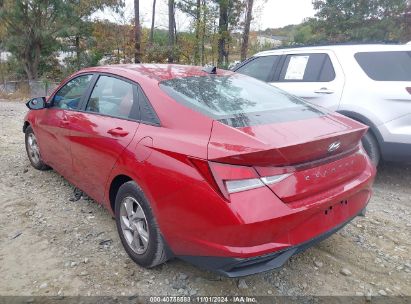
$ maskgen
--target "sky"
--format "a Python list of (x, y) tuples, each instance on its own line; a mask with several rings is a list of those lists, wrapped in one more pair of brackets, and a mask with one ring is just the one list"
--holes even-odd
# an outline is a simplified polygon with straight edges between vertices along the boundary
[[(266, 0), (264, 5), (264, 0), (254, 0), (254, 6), (252, 28), (254, 30), (263, 30), (267, 28), (276, 28), (291, 24), (300, 24), (305, 18), (314, 16), (314, 11), (312, 5), (312, 0)], [(168, 28), (168, 17), (167, 0), (157, 0), (156, 11), (156, 28)], [(152, 0), (140, 0), (140, 19), (144, 27), (151, 27)], [(188, 30), (190, 26), (190, 18), (182, 13), (177, 11), (176, 20), (177, 30)], [(126, 5), (125, 10), (127, 19), (133, 18), (133, 0), (125, 0)], [(112, 19), (107, 12), (96, 14), (96, 18), (105, 18)]]
[(302, 22), (305, 18), (309, 17), (313, 17), (315, 13), (312, 4), (312, 0), (268, 0), (263, 9), (261, 13), (261, 22), (257, 22), (257, 29), (263, 30), (267, 28), (276, 28), (285, 26), (291, 24), (298, 24)]

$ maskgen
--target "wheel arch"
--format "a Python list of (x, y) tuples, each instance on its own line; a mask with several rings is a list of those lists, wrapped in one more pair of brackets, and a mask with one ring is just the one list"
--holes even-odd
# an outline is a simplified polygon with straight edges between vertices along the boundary
[(110, 184), (108, 196), (109, 200), (110, 207), (113, 214), (115, 214), (115, 202), (116, 196), (120, 187), (125, 183), (133, 180), (130, 176), (123, 174), (119, 174), (113, 178)]
[(27, 128), (31, 125), (30, 124), (27, 120), (25, 121), (24, 122), (23, 127), (22, 131), (23, 129), (23, 133), (25, 133)]
[[(130, 181), (134, 181), (137, 185), (139, 187), (140, 187), (136, 180), (130, 176), (131, 174), (118, 173), (113, 179), (112, 178), (110, 185), (108, 193), (109, 205), (112, 213), (115, 217), (115, 204), (116, 196), (121, 186), (126, 183)], [(167, 241), (160, 229), (160, 234), (163, 240), (164, 244), (164, 254), (167, 259), (174, 257), (174, 253), (173, 252), (169, 246)], [(151, 210), (154, 212), (153, 216), (157, 219), (155, 215), (155, 211)], [(159, 225), (158, 223), (157, 221), (157, 225)]]

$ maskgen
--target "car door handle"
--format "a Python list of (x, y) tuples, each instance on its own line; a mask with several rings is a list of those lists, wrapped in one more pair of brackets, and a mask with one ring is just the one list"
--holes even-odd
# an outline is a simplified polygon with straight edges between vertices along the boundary
[(334, 92), (334, 91), (324, 87), (325, 88), (322, 88), (318, 90), (314, 91), (314, 93), (319, 94), (333, 94)]
[(124, 130), (120, 127), (116, 127), (118, 128), (111, 129), (106, 132), (110, 134), (110, 135), (123, 137), (129, 134), (129, 132)]

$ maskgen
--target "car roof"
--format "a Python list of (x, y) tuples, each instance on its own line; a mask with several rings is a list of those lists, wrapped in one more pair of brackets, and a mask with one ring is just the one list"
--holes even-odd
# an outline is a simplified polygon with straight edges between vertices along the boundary
[(344, 44), (339, 45), (332, 45), (312, 46), (292, 48), (284, 48), (276, 49), (260, 52), (253, 56), (265, 56), (273, 54), (284, 53), (297, 52), (299, 53), (307, 51), (312, 51), (331, 50), (337, 52), (351, 52), (349, 53), (358, 52), (395, 51), (400, 51), (402, 50), (411, 51), (411, 46), (406, 44)]
[[(206, 76), (211, 74), (205, 72), (201, 66), (196, 66), (172, 64), (118, 64), (116, 65), (110, 65), (87, 68), (79, 71), (79, 73), (88, 72), (95, 72), (108, 73), (137, 79), (140, 78), (145, 78), (146, 80), (150, 80), (157, 83), (162, 81), (176, 78), (180, 78), (196, 76)], [(229, 75), (234, 73), (226, 70), (217, 69), (217, 75)]]

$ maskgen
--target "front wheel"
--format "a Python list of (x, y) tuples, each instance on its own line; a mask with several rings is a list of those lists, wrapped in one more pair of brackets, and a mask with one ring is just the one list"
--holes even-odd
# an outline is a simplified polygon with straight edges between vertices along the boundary
[(161, 234), (157, 223), (155, 219), (150, 205), (140, 187), (135, 182), (131, 181), (122, 185), (118, 191), (115, 203), (115, 216), (117, 229), (122, 243), (129, 256), (138, 264), (144, 267), (150, 268), (163, 263), (167, 261), (166, 246)]
[(51, 168), (46, 164), (44, 162), (41, 157), (40, 150), (39, 148), (37, 139), (35, 135), (31, 126), (28, 126), (25, 131), (25, 145), (27, 154), (30, 162), (33, 167), (39, 170), (47, 170)]
[(369, 131), (363, 136), (362, 141), (362, 143), (364, 148), (372, 162), (377, 167), (380, 160), (380, 152), (377, 140), (376, 139), (373, 134)]

